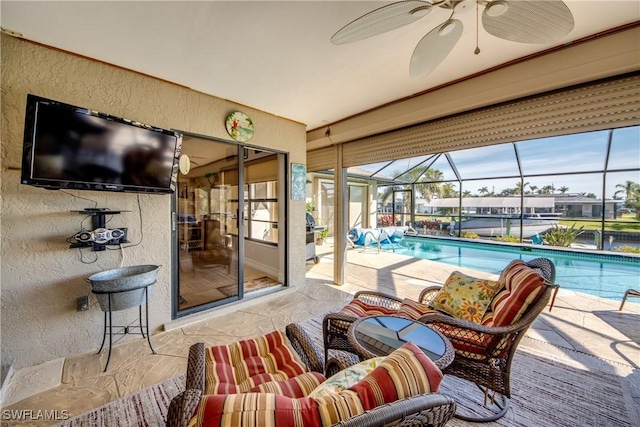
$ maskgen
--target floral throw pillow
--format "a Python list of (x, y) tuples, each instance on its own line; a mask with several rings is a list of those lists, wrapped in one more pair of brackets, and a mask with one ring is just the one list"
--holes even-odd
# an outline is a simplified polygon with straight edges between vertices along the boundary
[(382, 357), (376, 357), (351, 366), (337, 373), (315, 388), (308, 396), (309, 397), (315, 398), (332, 393), (337, 393), (343, 390), (347, 389), (360, 381), (373, 371), (386, 358)]
[(480, 323), (493, 298), (502, 287), (499, 281), (495, 281), (491, 280), (472, 277), (458, 271), (453, 271), (434, 299), (431, 304), (434, 309), (442, 311), (455, 317), (477, 323)]

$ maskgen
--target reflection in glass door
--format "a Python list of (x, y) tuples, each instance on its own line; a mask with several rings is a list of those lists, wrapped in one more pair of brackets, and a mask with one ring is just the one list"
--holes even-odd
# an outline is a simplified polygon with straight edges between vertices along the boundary
[(183, 138), (182, 153), (189, 157), (191, 168), (178, 173), (176, 196), (176, 256), (175, 315), (179, 316), (224, 304), (286, 285), (286, 245), (278, 242), (285, 242), (286, 182), (285, 174), (287, 161), (285, 154), (244, 148), (234, 144), (186, 136)]
[(238, 254), (239, 246), (232, 232), (237, 232), (237, 219), (235, 207), (228, 202), (234, 189), (238, 184), (238, 164), (237, 147), (227, 143), (185, 137), (182, 152), (190, 158), (191, 169), (185, 174), (178, 172), (177, 199), (177, 219), (179, 274), (177, 298), (178, 311), (184, 310), (237, 297), (240, 277), (238, 266)]

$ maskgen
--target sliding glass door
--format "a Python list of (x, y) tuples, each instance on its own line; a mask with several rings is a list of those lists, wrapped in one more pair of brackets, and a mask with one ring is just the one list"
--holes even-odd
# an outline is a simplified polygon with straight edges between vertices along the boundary
[(242, 146), (232, 143), (198, 137), (185, 136), (183, 142), (183, 167), (179, 173), (175, 198), (174, 299), (173, 316), (178, 317), (276, 289), (286, 285), (286, 246), (279, 242), (286, 242), (285, 228), (286, 155)]

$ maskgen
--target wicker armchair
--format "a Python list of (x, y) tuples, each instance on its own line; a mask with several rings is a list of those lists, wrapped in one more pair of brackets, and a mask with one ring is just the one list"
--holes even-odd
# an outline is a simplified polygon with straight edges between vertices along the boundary
[[(432, 325), (450, 339), (456, 351), (453, 362), (443, 372), (475, 383), (485, 393), (485, 404), (490, 415), (478, 417), (466, 416), (459, 413), (455, 417), (468, 421), (479, 422), (494, 421), (504, 416), (508, 408), (508, 400), (511, 396), (510, 385), (511, 365), (518, 345), (529, 327), (546, 306), (554, 290), (554, 286), (548, 286), (539, 299), (530, 306), (519, 320), (508, 326), (490, 327), (455, 318), (445, 314), (428, 314), (419, 319), (422, 322)], [(425, 288), (420, 295), (420, 303), (429, 304), (440, 290), (439, 286)], [(483, 347), (478, 345), (479, 337), (487, 345)], [(486, 405), (489, 398), (491, 405)], [(467, 350), (473, 347), (473, 351)]]
[[(531, 324), (549, 302), (553, 293), (554, 298), (558, 288), (553, 282), (555, 278), (555, 267), (548, 258), (537, 258), (525, 264), (539, 274), (547, 285), (545, 292), (523, 314), (519, 320), (508, 326), (490, 327), (455, 318), (447, 314), (436, 312), (429, 313), (418, 320), (436, 327), (441, 332), (451, 341), (456, 351), (454, 362), (442, 371), (446, 374), (450, 374), (473, 382), (485, 391), (485, 407), (488, 396), (491, 396), (491, 402), (497, 402), (497, 409), (489, 407), (490, 415), (486, 417), (472, 417), (459, 414), (455, 416), (468, 421), (483, 422), (499, 419), (507, 412), (510, 395), (510, 367), (518, 344)], [(392, 314), (400, 309), (404, 300), (391, 295), (370, 291), (363, 291), (355, 294), (351, 303), (340, 312), (328, 314), (323, 320), (323, 331), (325, 358), (330, 350), (353, 351), (348, 339), (348, 328), (357, 320), (358, 306), (363, 303), (368, 306), (362, 316)], [(442, 286), (424, 288), (419, 297), (419, 303), (428, 307)], [(484, 348), (478, 348), (478, 337), (488, 345)], [(463, 349), (472, 347), (476, 350), (471, 354)]]
[[(327, 314), (323, 320), (323, 329), (324, 351), (325, 359), (328, 359), (329, 350), (337, 350), (341, 352), (353, 352), (352, 348), (347, 338), (347, 332), (350, 326), (358, 317), (351, 313), (338, 312)], [(379, 315), (392, 314), (399, 310), (403, 300), (395, 296), (373, 291), (359, 291), (354, 296), (352, 302), (359, 302), (380, 308), (379, 311), (366, 313), (368, 315), (381, 314)]]
[[(438, 427), (443, 426), (454, 416), (456, 409), (456, 404), (452, 398), (439, 394), (433, 393), (414, 396), (381, 406), (339, 423), (335, 426), (353, 427), (374, 425), (379, 426), (429, 426)], [(205, 390), (205, 366), (206, 360), (204, 343), (196, 343), (190, 347), (188, 361), (186, 381), (186, 390), (174, 397), (168, 409), (166, 427), (187, 427)], [(324, 369), (324, 360), (322, 352), (309, 334), (297, 324), (287, 325), (286, 333), (292, 345), (303, 361), (312, 370), (319, 372)], [(336, 353), (327, 363), (329, 372), (335, 373), (357, 362), (358, 358), (354, 355)]]

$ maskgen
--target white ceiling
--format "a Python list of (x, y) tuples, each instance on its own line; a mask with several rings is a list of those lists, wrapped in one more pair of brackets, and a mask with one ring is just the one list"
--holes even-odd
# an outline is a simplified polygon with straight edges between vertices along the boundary
[(306, 124), (311, 130), (370, 109), (528, 55), (640, 20), (640, 2), (636, 0), (565, 0), (575, 19), (575, 27), (567, 37), (553, 45), (528, 45), (501, 40), (479, 29), (480, 55), (474, 55), (476, 31), (476, 8), (456, 16), (465, 26), (463, 36), (452, 52), (432, 74), (417, 81), (409, 77), (409, 61), (416, 44), (428, 31), (448, 18), (449, 12), (438, 8), (420, 20), (400, 29), (347, 45), (334, 46), (329, 39), (337, 30), (358, 17), (389, 2), (349, 1), (150, 1), (134, 2), (126, 1), (40, 2), (3, 0), (0, 5), (2, 29), (21, 33), (24, 38), (137, 71)]

